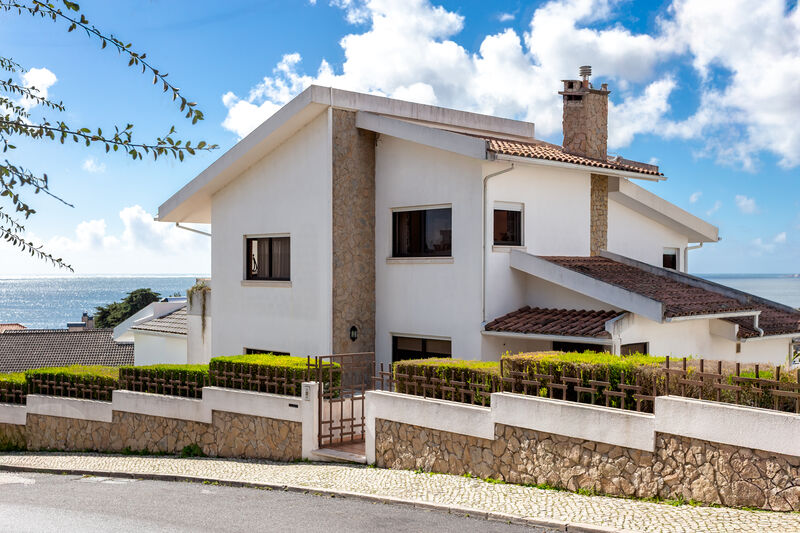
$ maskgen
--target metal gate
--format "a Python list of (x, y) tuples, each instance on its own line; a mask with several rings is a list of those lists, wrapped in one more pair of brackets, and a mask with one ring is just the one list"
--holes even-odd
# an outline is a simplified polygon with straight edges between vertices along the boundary
[(319, 417), (318, 440), (319, 448), (328, 448), (351, 443), (364, 442), (365, 418), (364, 405), (365, 391), (373, 389), (373, 378), (375, 362), (374, 352), (363, 353), (339, 354), (316, 357), (316, 366), (318, 386)]

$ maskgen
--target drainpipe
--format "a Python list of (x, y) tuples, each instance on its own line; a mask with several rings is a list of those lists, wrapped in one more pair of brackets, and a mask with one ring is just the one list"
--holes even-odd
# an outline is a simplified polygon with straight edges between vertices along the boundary
[(515, 168), (515, 164), (512, 162), (510, 167), (484, 176), (483, 180), (482, 205), (483, 203), (482, 233), (483, 240), (482, 245), (482, 324), (486, 324), (486, 288), (487, 266), (487, 224), (486, 220), (487, 216), (487, 185), (490, 178), (509, 172)]
[(688, 267), (689, 251), (702, 248), (703, 244), (703, 242), (701, 242), (696, 245), (692, 246), (687, 246), (685, 250), (685, 255), (683, 264), (684, 266), (684, 272), (688, 272)]
[(176, 222), (175, 225), (178, 228), (188, 231), (211, 237), (211, 233), (181, 225), (180, 223)]

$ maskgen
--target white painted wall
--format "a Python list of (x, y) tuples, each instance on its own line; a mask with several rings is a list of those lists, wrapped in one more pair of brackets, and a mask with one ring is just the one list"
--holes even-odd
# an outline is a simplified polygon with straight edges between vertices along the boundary
[(168, 335), (145, 331), (136, 330), (132, 330), (134, 339), (134, 364), (138, 366), (157, 364), (185, 364), (188, 362), (187, 355), (187, 336)]
[(679, 270), (686, 272), (685, 257), (685, 250), (688, 243), (687, 237), (629, 208), (609, 199), (608, 228), (608, 251), (661, 267), (664, 247), (679, 248), (678, 261)]
[[(480, 161), (387, 136), (380, 135), (376, 150), (376, 362), (391, 362), (391, 334), (442, 337), (451, 339), (453, 358), (478, 359), (481, 355), (481, 198), (482, 190)], [(410, 260), (400, 262), (386, 261), (391, 255), (392, 208), (429, 205), (452, 204), (452, 231), (453, 261), (445, 264)]]
[[(331, 241), (331, 154), (329, 113), (323, 113), (212, 197), (212, 291), (211, 310), (212, 322), (211, 356), (239, 354), (246, 347), (289, 352), (294, 355), (331, 353)], [(244, 235), (287, 234), (291, 236), (291, 287), (274, 286), (268, 283), (244, 284)]]

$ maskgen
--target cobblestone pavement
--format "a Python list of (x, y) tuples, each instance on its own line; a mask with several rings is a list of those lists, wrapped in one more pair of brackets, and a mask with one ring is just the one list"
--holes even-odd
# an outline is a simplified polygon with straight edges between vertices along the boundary
[(475, 479), (449, 475), (435, 475), (399, 470), (390, 470), (331, 463), (290, 463), (202, 458), (186, 458), (54, 453), (0, 453), (0, 467), (22, 467), (61, 471), (84, 471), (144, 475), (184, 476), (225, 482), (281, 485), (342, 492), (421, 503), (467, 508), (477, 511), (503, 513), (520, 517), (601, 526), (631, 531), (700, 533), (705, 532), (800, 532), (800, 513), (783, 513), (708, 507), (677, 506), (616, 498), (581, 495), (563, 491), (545, 490), (508, 484), (494, 484)]

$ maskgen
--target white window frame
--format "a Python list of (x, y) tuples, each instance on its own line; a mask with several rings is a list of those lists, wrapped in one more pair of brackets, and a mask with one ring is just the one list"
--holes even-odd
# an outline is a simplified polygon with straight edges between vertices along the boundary
[(291, 288), (292, 284), (291, 266), (290, 269), (290, 280), (247, 280), (247, 272), (249, 261), (247, 254), (247, 243), (248, 239), (272, 238), (279, 238), (288, 237), (290, 240), (290, 259), (293, 254), (292, 252), (293, 248), (292, 241), (290, 233), (257, 233), (243, 235), (242, 240), (242, 247), (241, 256), (243, 260), (242, 264), (241, 287), (268, 287)]
[(440, 209), (451, 209), (451, 232), (454, 225), (454, 211), (452, 203), (441, 203), (439, 204), (433, 204), (402, 206), (390, 208), (388, 231), (389, 254), (386, 259), (386, 264), (450, 264), (454, 263), (454, 258), (452, 250), (453, 243), (451, 233), (451, 256), (416, 257), (395, 257), (392, 255), (393, 249), (393, 214), (401, 212)]
[[(493, 252), (500, 252), (509, 253), (514, 249), (526, 250), (525, 214), (524, 203), (517, 202), (495, 201), (491, 213), (491, 233), (487, 236), (490, 240)], [(494, 244), (494, 210), (517, 211), (521, 213), (521, 245), (498, 245)]]
[(681, 251), (681, 247), (672, 247), (666, 246), (662, 248), (662, 268), (663, 266), (663, 255), (670, 255), (674, 252), (676, 260), (676, 266), (675, 271), (680, 272), (682, 265)]

